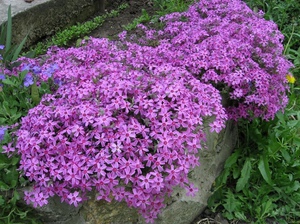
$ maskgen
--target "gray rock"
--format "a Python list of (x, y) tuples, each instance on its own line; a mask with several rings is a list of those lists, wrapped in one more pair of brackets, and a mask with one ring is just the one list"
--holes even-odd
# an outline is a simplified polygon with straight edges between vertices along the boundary
[[(200, 160), (200, 166), (192, 170), (189, 175), (190, 180), (199, 190), (194, 197), (186, 196), (185, 190), (179, 187), (176, 187), (171, 197), (166, 199), (167, 206), (162, 211), (155, 223), (158, 224), (189, 224), (204, 211), (207, 205), (207, 199), (212, 195), (211, 188), (216, 178), (222, 171), (225, 161), (230, 155), (235, 145), (237, 138), (237, 126), (232, 122), (227, 122), (226, 128), (220, 133), (210, 133), (207, 129), (207, 149), (203, 150), (199, 152)], [(35, 209), (37, 213), (42, 219), (44, 224), (132, 224), (145, 224), (144, 220), (133, 208), (128, 208), (125, 202), (122, 203), (115, 201), (108, 203), (104, 201), (96, 201), (93, 195), (90, 200), (86, 202), (80, 207), (76, 208), (65, 203), (61, 203), (59, 198), (55, 197), (50, 199), (48, 204), (44, 207)]]
[[(207, 205), (208, 198), (212, 195), (211, 188), (215, 180), (222, 171), (225, 161), (230, 155), (236, 143), (237, 137), (237, 126), (232, 122), (227, 122), (226, 128), (220, 134), (214, 133), (210, 133), (207, 128), (206, 132), (207, 134), (207, 149), (199, 152), (200, 160), (200, 166), (192, 170), (190, 174), (190, 180), (199, 190), (195, 196), (196, 197), (187, 197), (184, 189), (178, 187), (174, 191), (172, 197), (172, 203), (165, 208), (159, 216), (155, 223), (160, 224), (189, 224), (198, 216), (203, 212)], [(139, 223), (144, 223), (141, 218)]]
[[(216, 178), (222, 171), (225, 161), (230, 155), (235, 145), (237, 138), (237, 126), (232, 122), (227, 122), (227, 126), (220, 134), (214, 133), (210, 133), (207, 127), (207, 149), (199, 152), (200, 160), (201, 165), (190, 172), (189, 179), (199, 190), (195, 196), (193, 197), (186, 196), (185, 190), (179, 187), (175, 188), (171, 198), (167, 199), (167, 206), (161, 213), (155, 223), (158, 224), (189, 224), (198, 216), (203, 212), (207, 205), (207, 199), (212, 195), (211, 188)], [(80, 212), (85, 219), (86, 223), (91, 224), (116, 224), (121, 223), (132, 224), (136, 223), (141, 224), (145, 223), (144, 219), (133, 210), (116, 202), (109, 203), (103, 202), (90, 201), (84, 205)]]
[(9, 5), (11, 5), (13, 18), (13, 43), (20, 43), (27, 34), (28, 36), (26, 46), (29, 46), (41, 39), (41, 38), (52, 35), (59, 30), (71, 25), (84, 21), (97, 12), (104, 10), (105, 4), (105, 0), (36, 0), (31, 3), (27, 3), (22, 0), (0, 0), (0, 24), (7, 20), (7, 10)]

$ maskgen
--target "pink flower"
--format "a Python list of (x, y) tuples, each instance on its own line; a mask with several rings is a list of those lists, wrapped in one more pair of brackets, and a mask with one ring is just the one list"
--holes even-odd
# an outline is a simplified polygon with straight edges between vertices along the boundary
[(187, 196), (193, 196), (194, 197), (196, 193), (197, 191), (198, 193), (198, 188), (194, 187), (194, 184), (190, 184), (186, 189), (187, 193)]
[(79, 204), (82, 200), (83, 199), (79, 196), (79, 192), (78, 191), (74, 191), (76, 192), (71, 193), (67, 196), (69, 200), (69, 203), (74, 205), (76, 207), (78, 206), (78, 202)]
[(139, 179), (141, 180), (140, 185), (142, 187), (146, 189), (147, 189), (149, 188), (151, 183), (153, 182), (151, 178), (151, 176), (148, 172), (148, 174), (145, 175), (147, 176), (140, 176)]
[(123, 147), (123, 146), (119, 140), (117, 143), (113, 143), (110, 145), (112, 153), (120, 153)]

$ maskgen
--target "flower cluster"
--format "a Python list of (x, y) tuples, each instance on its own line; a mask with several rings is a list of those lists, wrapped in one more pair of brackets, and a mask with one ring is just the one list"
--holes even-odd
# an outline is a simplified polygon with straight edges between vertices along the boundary
[[(164, 195), (172, 192), (172, 186), (179, 185), (186, 188), (189, 193), (194, 193), (195, 189), (188, 182), (188, 171), (199, 164), (197, 154), (206, 139), (203, 130), (203, 118), (212, 116), (216, 118), (211, 124), (211, 129), (217, 131), (221, 130), (227, 117), (221, 103), (221, 97), (216, 89), (211, 85), (201, 83), (184, 69), (173, 68), (169, 63), (153, 66), (144, 61), (137, 61), (135, 66), (132, 60), (132, 56), (104, 39), (92, 39), (88, 45), (78, 49), (58, 50), (51, 59), (61, 68), (53, 74), (65, 83), (53, 94), (44, 96), (40, 104), (29, 111), (28, 115), (22, 119), (21, 127), (17, 132), (18, 140), (15, 147), (21, 155), (21, 168), (29, 179), (35, 183), (33, 191), (26, 193), (26, 201), (40, 206), (45, 205), (49, 196), (58, 195), (66, 202), (76, 205), (85, 198), (85, 193), (95, 187), (98, 193), (97, 198), (110, 201), (112, 195), (117, 201), (125, 200), (129, 205), (137, 208), (149, 220), (155, 218), (163, 205)], [(7, 146), (4, 150), (11, 151), (11, 146)]]
[[(75, 206), (87, 199), (86, 193), (95, 188), (98, 199), (124, 201), (130, 206), (137, 208), (148, 221), (153, 221), (164, 206), (164, 196), (172, 193), (172, 188), (177, 185), (186, 188), (188, 195), (193, 195), (197, 190), (188, 179), (188, 172), (198, 164), (198, 150), (204, 147), (206, 137), (204, 131), (205, 119), (209, 117), (214, 119), (209, 123), (210, 131), (220, 132), (229, 118), (237, 119), (241, 117), (250, 118), (250, 114), (268, 119), (273, 117), (276, 111), (284, 107), (286, 103), (285, 91), (288, 85), (285, 76), (290, 65), (282, 55), (281, 36), (273, 23), (265, 21), (248, 9), (242, 2), (236, 0), (208, 1), (204, 0), (191, 6), (187, 12), (170, 14), (161, 19), (167, 24), (163, 30), (156, 31), (140, 26), (146, 32), (145, 39), (139, 41), (144, 44), (139, 44), (128, 41), (125, 33), (121, 33), (121, 40), (114, 42), (103, 39), (92, 38), (80, 48), (61, 49), (54, 47), (48, 50), (46, 58), (30, 59), (30, 67), (19, 67), (35, 74), (41, 73), (34, 65), (40, 65), (43, 70), (51, 69), (52, 78), (59, 81), (60, 87), (52, 94), (45, 94), (39, 105), (30, 110), (27, 116), (22, 119), (20, 129), (14, 134), (18, 137), (15, 142), (3, 147), (5, 152), (10, 153), (17, 152), (21, 155), (20, 168), (34, 185), (33, 190), (26, 193), (25, 200), (37, 207), (47, 203), (49, 197), (57, 195), (64, 201)], [(229, 108), (225, 108), (222, 103), (222, 91), (226, 91), (231, 99)], [(29, 76), (26, 80), (30, 83)]]
[[(216, 0), (212, 1), (200, 1), (190, 6), (188, 11), (181, 13), (175, 13), (167, 15), (160, 19), (166, 24), (164, 29), (157, 32), (140, 25), (146, 35), (138, 40), (143, 44), (153, 44), (153, 39), (158, 40), (160, 49), (167, 49), (167, 53), (160, 54), (156, 57), (162, 57), (166, 62), (171, 62), (173, 66), (184, 67), (202, 82), (212, 84), (230, 98), (230, 105), (226, 110), (231, 119), (261, 117), (266, 120), (273, 119), (276, 112), (283, 109), (288, 101), (286, 93), (288, 87), (286, 77), (292, 64), (283, 56), (283, 47), (282, 43), (284, 36), (280, 32), (274, 22), (263, 20), (263, 12), (255, 13), (243, 2), (239, 0)], [(145, 37), (152, 32), (150, 40)]]

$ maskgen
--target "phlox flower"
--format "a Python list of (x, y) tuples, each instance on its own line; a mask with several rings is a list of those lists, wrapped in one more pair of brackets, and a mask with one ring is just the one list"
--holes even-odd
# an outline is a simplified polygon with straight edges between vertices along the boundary
[(82, 198), (80, 196), (78, 191), (75, 191), (75, 192), (68, 194), (67, 198), (69, 199), (69, 203), (74, 205), (76, 207), (78, 206), (78, 202), (79, 204), (82, 200)]
[(191, 183), (191, 185), (190, 183), (188, 187), (186, 187), (187, 194), (186, 192), (187, 196), (195, 196), (196, 192), (198, 192), (198, 188), (195, 187), (194, 184)]
[(110, 145), (112, 153), (120, 153), (123, 148), (123, 146), (121, 142), (122, 141), (117, 141), (119, 142), (113, 143)]

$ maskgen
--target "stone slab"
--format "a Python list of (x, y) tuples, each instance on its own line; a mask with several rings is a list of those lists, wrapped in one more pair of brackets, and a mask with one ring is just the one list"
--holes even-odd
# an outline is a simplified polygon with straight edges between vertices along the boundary
[(104, 10), (105, 4), (105, 0), (35, 0), (31, 3), (27, 3), (23, 0), (0, 0), (0, 25), (7, 20), (7, 13), (9, 5), (11, 5), (13, 21), (13, 43), (20, 43), (25, 36), (29, 35), (25, 46), (29, 46), (35, 43), (42, 38), (52, 35), (59, 30), (90, 18), (96, 13)]

